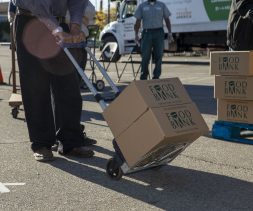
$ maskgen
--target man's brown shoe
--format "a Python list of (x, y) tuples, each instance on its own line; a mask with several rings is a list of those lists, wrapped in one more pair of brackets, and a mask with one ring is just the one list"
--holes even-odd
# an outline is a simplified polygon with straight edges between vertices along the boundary
[(43, 147), (39, 149), (33, 152), (35, 153), (33, 154), (36, 161), (45, 162), (46, 162), (54, 160), (54, 158), (53, 154), (51, 150), (45, 147)]
[(60, 151), (58, 151), (58, 153), (64, 156), (70, 156), (82, 158), (89, 158), (94, 156), (94, 152), (90, 149), (86, 147), (78, 147), (74, 148), (70, 151), (66, 153), (64, 153)]

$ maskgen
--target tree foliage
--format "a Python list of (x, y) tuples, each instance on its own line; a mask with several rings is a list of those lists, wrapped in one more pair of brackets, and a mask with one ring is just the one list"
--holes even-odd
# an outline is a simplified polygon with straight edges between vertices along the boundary
[(102, 30), (102, 29), (106, 24), (107, 17), (105, 13), (102, 11), (98, 11), (96, 12), (95, 21), (96, 25), (98, 25), (100, 30)]
[[(108, 20), (108, 11), (97, 11), (96, 14), (95, 19), (95, 23), (99, 26), (100, 30), (102, 30), (104, 26), (109, 22), (107, 22)], [(117, 18), (117, 13), (116, 8), (111, 8), (110, 11), (110, 21), (115, 21)]]

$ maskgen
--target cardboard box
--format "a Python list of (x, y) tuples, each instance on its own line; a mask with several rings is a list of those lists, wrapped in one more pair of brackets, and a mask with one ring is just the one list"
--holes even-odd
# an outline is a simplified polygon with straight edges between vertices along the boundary
[(253, 75), (253, 51), (219, 51), (217, 52), (213, 52), (212, 51), (210, 61), (211, 59), (210, 70), (211, 75)]
[(208, 133), (208, 128), (206, 124), (194, 103), (189, 103), (175, 106), (171, 106), (155, 108), (150, 108), (144, 113), (120, 135), (115, 139), (128, 165), (131, 167), (143, 166), (155, 161), (159, 161), (163, 159), (174, 149), (181, 146), (185, 146), (191, 143), (202, 135)]
[(218, 99), (218, 120), (227, 121), (244, 123), (253, 124), (253, 101), (246, 101), (230, 100), (226, 100)]
[(191, 102), (190, 98), (182, 84), (178, 78), (170, 78), (166, 79), (156, 80), (151, 80), (135, 81), (130, 84), (108, 107), (104, 110), (103, 115), (109, 126), (115, 138), (117, 137), (125, 130), (135, 121), (150, 108), (172, 105), (182, 104)]
[(127, 163), (131, 168), (150, 165), (150, 163), (157, 162), (168, 159), (175, 150), (181, 151), (201, 135), (208, 132), (208, 128), (197, 108), (192, 101), (178, 78), (168, 78), (170, 79), (138, 81), (132, 82), (105, 110), (103, 114)]
[(215, 89), (214, 96), (215, 98), (228, 99), (248, 100), (253, 100), (253, 77), (251, 76), (215, 76)]

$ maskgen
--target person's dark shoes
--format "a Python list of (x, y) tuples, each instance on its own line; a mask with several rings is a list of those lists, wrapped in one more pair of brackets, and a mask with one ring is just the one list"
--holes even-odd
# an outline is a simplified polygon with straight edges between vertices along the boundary
[(90, 158), (94, 156), (94, 152), (90, 149), (85, 147), (77, 147), (72, 149), (66, 153), (63, 153), (63, 151), (59, 150), (58, 151), (59, 154), (65, 156), (70, 156), (82, 158)]
[(85, 126), (81, 124), (80, 125), (83, 137), (84, 142), (84, 146), (91, 146), (97, 144), (97, 141), (94, 139), (88, 137), (86, 133), (85, 131), (84, 133), (85, 127)]
[(39, 149), (33, 152), (35, 153), (33, 154), (36, 161), (43, 162), (53, 161), (55, 159), (51, 150), (45, 147), (43, 147)]
[(94, 139), (88, 137), (85, 132), (83, 132), (84, 146), (91, 146), (97, 144), (97, 141)]

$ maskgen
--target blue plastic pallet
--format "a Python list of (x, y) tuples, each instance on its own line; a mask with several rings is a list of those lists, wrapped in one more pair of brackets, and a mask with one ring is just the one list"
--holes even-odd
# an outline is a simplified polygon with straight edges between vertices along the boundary
[[(231, 122), (223, 121), (215, 121), (212, 128), (212, 137), (218, 139), (224, 140), (226, 141), (237, 142), (247, 144), (252, 144), (253, 146), (253, 139), (247, 139), (247, 137), (253, 137), (253, 124), (248, 124)], [(242, 131), (246, 131), (250, 132), (250, 134), (248, 133), (244, 135)]]

